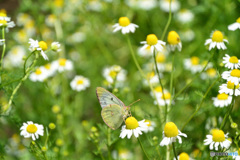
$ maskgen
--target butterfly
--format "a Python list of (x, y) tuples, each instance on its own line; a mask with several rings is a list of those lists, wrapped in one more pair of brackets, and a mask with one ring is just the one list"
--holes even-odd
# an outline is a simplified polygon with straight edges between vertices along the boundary
[(96, 90), (96, 94), (98, 98), (100, 104), (102, 108), (101, 115), (103, 119), (103, 120), (111, 129), (115, 130), (120, 127), (122, 123), (126, 117), (131, 115), (130, 108), (129, 106), (125, 106), (125, 104), (113, 94), (101, 87), (97, 87)]

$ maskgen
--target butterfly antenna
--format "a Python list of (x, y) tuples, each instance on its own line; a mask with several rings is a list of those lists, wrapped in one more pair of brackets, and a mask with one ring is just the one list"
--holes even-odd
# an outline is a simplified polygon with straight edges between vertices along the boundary
[(129, 107), (135, 103), (141, 100), (139, 99), (135, 101), (130, 104)]

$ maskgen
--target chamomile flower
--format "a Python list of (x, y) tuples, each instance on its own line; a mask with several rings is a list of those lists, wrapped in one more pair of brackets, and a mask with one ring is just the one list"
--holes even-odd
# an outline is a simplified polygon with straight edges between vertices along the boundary
[(129, 19), (126, 17), (120, 17), (119, 19), (119, 23), (117, 23), (114, 25), (113, 26), (114, 29), (113, 32), (117, 32), (117, 31), (121, 30), (122, 34), (130, 33), (130, 32), (134, 33), (136, 28), (138, 28), (138, 25), (131, 23)]
[(139, 121), (138, 121), (133, 117), (128, 117), (125, 121), (125, 125), (122, 126), (120, 137), (123, 139), (124, 137), (125, 139), (126, 135), (129, 140), (133, 134), (136, 138), (138, 138), (138, 136), (142, 134), (142, 131), (146, 131), (148, 127), (148, 122), (145, 122), (145, 120)]
[(209, 50), (210, 50), (216, 47), (218, 49), (223, 49), (223, 50), (227, 49), (227, 48), (224, 43), (225, 42), (229, 43), (228, 42), (228, 40), (224, 39), (223, 34), (223, 33), (217, 30), (215, 31), (211, 34), (211, 39), (207, 39), (205, 43), (205, 45), (209, 45)]
[[(190, 157), (187, 153), (183, 152), (178, 156), (177, 155), (177, 160), (194, 160), (191, 158)], [(176, 160), (176, 158), (173, 159)]]
[(158, 52), (156, 56), (157, 67), (160, 72), (166, 71), (165, 70), (166, 66), (165, 61), (166, 63), (166, 55), (162, 52)]
[(193, 74), (199, 72), (203, 69), (202, 65), (199, 63), (200, 59), (198, 57), (194, 56), (193, 57), (185, 59), (184, 61), (184, 65), (185, 69), (190, 70)]
[(11, 28), (15, 27), (15, 23), (14, 22), (9, 20), (10, 21), (4, 20), (0, 20), (0, 28), (3, 27), (5, 28), (8, 33), (8, 29)]
[(34, 141), (39, 138), (39, 135), (43, 136), (44, 134), (44, 129), (43, 125), (40, 125), (36, 123), (31, 122), (33, 121), (28, 121), (27, 123), (23, 123), (23, 125), (20, 129), (21, 131), (20, 135), (24, 136), (24, 138), (29, 138), (31, 137), (33, 141)]
[(212, 149), (218, 150), (220, 145), (221, 150), (222, 149), (228, 149), (230, 147), (231, 143), (231, 141), (227, 140), (228, 136), (228, 132), (226, 135), (222, 130), (217, 129), (213, 129), (211, 132), (211, 135), (206, 135), (207, 139), (204, 140), (204, 145), (209, 145), (210, 150), (214, 150)]
[[(157, 96), (155, 97), (161, 97), (163, 92), (162, 87), (161, 86), (157, 86), (153, 88), (153, 93), (151, 90), (150, 95), (153, 97)], [(164, 92), (167, 92), (165, 89)]]
[(56, 72), (56, 68), (50, 63), (48, 63), (43, 66), (42, 67), (43, 71), (46, 75), (47, 78), (53, 76)]
[[(160, 7), (163, 11), (168, 12), (169, 12), (170, 0), (160, 0), (159, 4), (160, 2)], [(171, 0), (171, 12), (175, 12), (179, 10), (180, 6), (180, 4), (178, 0)]]
[[(232, 96), (234, 92), (234, 83), (233, 83), (230, 81), (229, 80), (226, 84), (222, 84), (219, 88), (220, 88), (219, 93), (223, 93), (228, 94)], [(240, 95), (240, 91), (239, 84), (235, 85), (235, 94), (233, 95), (237, 96)]]
[(194, 17), (194, 15), (190, 10), (186, 9), (182, 9), (177, 13), (176, 17), (177, 15), (177, 20), (182, 23), (187, 23), (192, 21)]
[(201, 75), (201, 77), (203, 80), (208, 79), (212, 79), (216, 77), (217, 76), (217, 72), (215, 68), (208, 67), (210, 68), (207, 67), (205, 71), (205, 73), (204, 71)]
[(9, 20), (12, 18), (8, 17), (7, 16), (6, 10), (2, 9), (0, 11), (0, 20), (11, 21)]
[[(26, 54), (26, 52), (24, 48), (25, 47), (23, 47), (19, 45), (20, 46), (15, 46), (11, 48), (5, 57), (5, 60), (9, 62), (9, 66), (10, 65), (14, 67), (19, 67), (23, 62), (23, 58)], [(4, 65), (5, 67), (5, 64)]]
[(195, 35), (194, 31), (190, 29), (185, 29), (187, 30), (180, 31), (180, 33), (179, 33), (181, 36), (181, 40), (184, 41), (188, 42), (192, 41), (195, 37)]
[(231, 57), (227, 54), (226, 53), (224, 58), (223, 56), (223, 64), (225, 64), (225, 68), (226, 67), (230, 69), (236, 69), (240, 67), (240, 60), (235, 56), (231, 56)]
[(61, 46), (59, 42), (53, 42), (51, 45), (51, 49), (56, 52), (60, 52), (61, 51), (60, 46)]
[(89, 79), (86, 78), (82, 76), (77, 75), (77, 77), (76, 75), (72, 81), (71, 81), (70, 85), (72, 89), (78, 91), (78, 92), (84, 90), (88, 87), (90, 86), (90, 82)]
[[(148, 74), (147, 72), (147, 79), (149, 80), (150, 84), (154, 85), (159, 83), (158, 75), (153, 72), (149, 72)], [(145, 84), (143, 85), (148, 85), (148, 82), (145, 78), (143, 82)], [(161, 75), (160, 73), (160, 77), (163, 77), (162, 73)]]
[(157, 103), (156, 101), (153, 103), (158, 104), (162, 106), (163, 106), (167, 104), (168, 106), (170, 103), (171, 95), (168, 91), (164, 91), (164, 92), (161, 96), (157, 97)]
[(228, 80), (226, 81), (231, 81), (232, 82), (236, 85), (238, 85), (240, 81), (240, 70), (238, 69), (234, 69), (230, 71), (224, 71), (222, 74), (222, 78)]
[(118, 83), (124, 82), (126, 79), (126, 74), (127, 74), (126, 70), (122, 69), (119, 65), (115, 65), (108, 67), (104, 68), (103, 73), (103, 75), (107, 82), (110, 84), (116, 83), (116, 85), (121, 85)]
[(139, 47), (138, 50), (138, 55), (145, 58), (149, 57), (153, 57), (152, 56), (151, 46), (149, 46), (144, 49), (141, 48), (143, 47)]
[(40, 52), (42, 56), (45, 60), (48, 60), (48, 58), (46, 54), (43, 52), (46, 51), (48, 47), (46, 42), (42, 41), (38, 42), (38, 40), (34, 40), (31, 38), (29, 39), (29, 43), (30, 45), (29, 50), (32, 52), (36, 50)]
[(236, 21), (236, 22), (228, 26), (228, 30), (235, 31), (236, 29), (240, 29), (240, 16)]
[(221, 108), (225, 106), (229, 106), (227, 105), (231, 104), (232, 100), (232, 96), (229, 96), (229, 95), (225, 93), (220, 93), (222, 94), (218, 94), (217, 97), (213, 97), (212, 100), (215, 102), (213, 102), (215, 107), (220, 107)]
[(179, 142), (181, 145), (182, 141), (182, 140), (180, 136), (187, 137), (187, 135), (183, 133), (179, 130), (178, 129), (176, 125), (172, 122), (167, 122), (164, 128), (163, 135), (163, 139), (160, 144), (160, 146), (168, 145), (173, 143), (174, 141), (175, 143), (177, 138)]
[(22, 26), (26, 24), (28, 22), (32, 20), (32, 18), (29, 14), (25, 13), (19, 13), (17, 16), (16, 21), (17, 19), (16, 23), (18, 26)]
[(150, 132), (154, 131), (155, 126), (156, 128), (156, 123), (154, 121), (146, 120), (144, 121), (149, 123), (147, 124), (148, 128), (143, 132), (147, 132), (145, 133)]
[(33, 73), (31, 73), (29, 77), (31, 81), (36, 82), (36, 81), (43, 82), (47, 77), (47, 76), (46, 72), (43, 71), (45, 71), (43, 67), (41, 67), (37, 68)]
[(169, 45), (168, 45), (170, 49), (170, 51), (175, 51), (176, 48), (178, 48), (178, 51), (181, 51), (182, 47), (182, 45), (179, 35), (178, 36), (177, 32), (173, 31), (170, 31), (168, 34), (167, 40)]
[(68, 60), (64, 58), (61, 58), (57, 60), (52, 62), (52, 66), (55, 68), (56, 68), (57, 71), (61, 73), (61, 72), (65, 71), (69, 71), (73, 69), (73, 65), (72, 61)]
[(156, 50), (157, 51), (162, 51), (163, 49), (163, 47), (166, 43), (160, 40), (158, 40), (157, 36), (154, 34), (151, 34), (147, 35), (146, 41), (143, 41), (139, 43), (144, 44), (144, 46), (142, 48), (143, 50), (149, 47), (150, 47), (152, 54), (154, 51), (155, 48)]

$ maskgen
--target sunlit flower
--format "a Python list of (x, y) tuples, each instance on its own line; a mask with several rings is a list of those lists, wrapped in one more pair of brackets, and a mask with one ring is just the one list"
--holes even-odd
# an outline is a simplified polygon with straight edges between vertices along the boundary
[(228, 26), (228, 30), (230, 30), (235, 31), (236, 29), (240, 29), (240, 16), (236, 21), (236, 22)]
[(156, 101), (153, 103), (158, 104), (162, 106), (163, 106), (167, 104), (168, 106), (170, 104), (171, 96), (171, 95), (168, 91), (164, 91), (164, 94), (160, 95), (162, 96), (157, 97), (157, 103)]
[(199, 63), (200, 59), (198, 57), (194, 56), (190, 58), (184, 60), (184, 65), (185, 69), (190, 70), (193, 74), (199, 72), (203, 69), (202, 65)]
[(226, 81), (231, 81), (232, 82), (236, 85), (238, 85), (240, 81), (240, 70), (238, 69), (234, 69), (230, 71), (224, 71), (222, 74), (222, 78), (228, 80)]
[[(217, 76), (217, 72), (215, 68), (213, 68), (212, 63), (209, 63), (207, 67), (205, 69), (205, 73), (204, 71), (201, 75), (201, 78), (205, 80), (206, 79), (212, 79), (216, 77)], [(204, 66), (207, 64), (203, 63), (203, 67)]]
[(64, 58), (61, 58), (57, 60), (52, 62), (52, 65), (55, 69), (56, 67), (56, 69), (58, 72), (69, 71), (73, 69), (73, 65), (72, 61), (68, 60)]
[(138, 55), (142, 57), (152, 57), (152, 55), (151, 46), (149, 46), (144, 49), (141, 48), (143, 47), (139, 47), (138, 50)]
[[(148, 74), (147, 72), (147, 79), (149, 80), (147, 81), (145, 78), (143, 82), (145, 85), (148, 85), (148, 81), (149, 81), (151, 83), (149, 84), (156, 85), (154, 84), (159, 84), (159, 80), (158, 75), (153, 72), (149, 72)], [(163, 76), (161, 73), (160, 75), (161, 79)]]
[(26, 54), (26, 52), (24, 48), (25, 47), (19, 46), (15, 46), (11, 48), (7, 54), (4, 59), (5, 59), (4, 61), (4, 66), (8, 67), (7, 63), (6, 65), (5, 63), (6, 61), (10, 63), (8, 64), (14, 67), (19, 67), (23, 62), (23, 58)]
[(218, 94), (217, 97), (213, 97), (212, 100), (215, 102), (213, 102), (215, 107), (220, 107), (221, 108), (225, 106), (229, 106), (227, 105), (231, 104), (232, 100), (232, 96), (227, 95), (229, 94), (222, 93), (220, 94)]
[(139, 138), (137, 137), (143, 133), (141, 132), (147, 130), (148, 126), (146, 125), (149, 123), (144, 121), (146, 120), (138, 121), (133, 117), (128, 117), (125, 121), (125, 125), (122, 126), (120, 137), (123, 139), (124, 137), (125, 139), (126, 135), (129, 140), (133, 134), (136, 138)]
[(231, 57), (227, 54), (226, 53), (224, 58), (223, 56), (223, 63), (226, 65), (224, 66), (230, 69), (236, 69), (240, 67), (240, 60), (235, 56), (231, 56)]
[[(234, 92), (235, 92), (234, 96), (235, 95), (236, 96), (240, 95), (240, 91), (239, 84), (238, 84), (234, 86), (234, 85), (235, 84), (230, 81), (229, 80), (226, 84), (222, 84), (222, 85), (218, 87), (220, 88), (219, 93), (223, 93), (228, 94), (232, 96)], [(235, 91), (234, 91), (234, 87), (235, 87)]]
[(209, 50), (210, 50), (216, 47), (218, 49), (223, 49), (223, 50), (227, 49), (227, 48), (224, 43), (225, 42), (229, 43), (228, 42), (228, 40), (224, 39), (223, 34), (223, 33), (217, 30), (215, 31), (211, 34), (211, 39), (207, 39), (205, 43), (205, 45), (209, 45)]
[(43, 71), (45, 71), (43, 67), (41, 67), (37, 68), (33, 73), (31, 73), (29, 77), (31, 81), (36, 82), (36, 81), (43, 82), (47, 77), (47, 76), (46, 72)]
[(156, 128), (156, 123), (154, 121), (146, 120), (144, 121), (149, 123), (147, 124), (148, 128), (145, 130), (143, 131), (147, 133), (147, 132), (151, 132), (154, 131), (155, 126)]
[(228, 136), (228, 132), (226, 135), (222, 130), (217, 129), (213, 129), (211, 132), (211, 135), (206, 135), (207, 139), (204, 140), (204, 145), (209, 145), (210, 150), (213, 150), (215, 147), (215, 150), (218, 150), (220, 145), (221, 150), (222, 149), (228, 149), (230, 147), (231, 143), (231, 141), (227, 140)]
[(23, 123), (23, 125), (20, 129), (21, 131), (20, 135), (24, 136), (24, 138), (29, 138), (31, 137), (33, 141), (34, 141), (39, 138), (39, 135), (43, 136), (44, 134), (44, 129), (43, 125), (40, 125), (36, 123), (31, 122), (33, 121), (28, 121), (27, 123)]
[(82, 76), (75, 76), (73, 80), (71, 81), (70, 85), (73, 90), (80, 91), (84, 90), (88, 87), (90, 86), (90, 82), (89, 79), (86, 78)]
[(45, 64), (45, 65), (40, 68), (42, 68), (44, 73), (46, 74), (46, 78), (53, 76), (56, 72), (56, 67), (51, 64), (52, 63), (49, 63)]
[(6, 16), (8, 15), (7, 14), (5, 9), (1, 9), (0, 12), (0, 20), (10, 21), (11, 18)]
[(186, 9), (181, 9), (177, 14), (176, 16), (178, 21), (182, 23), (187, 23), (192, 21), (194, 17), (194, 15), (190, 10)]
[(150, 47), (150, 48), (153, 54), (155, 48), (157, 52), (158, 51), (162, 51), (163, 49), (163, 47), (165, 44), (166, 43), (160, 40), (158, 40), (157, 36), (154, 34), (150, 34), (148, 35), (147, 36), (146, 41), (143, 41), (139, 43), (144, 44), (144, 46), (142, 48), (143, 50), (149, 47)]
[[(115, 65), (108, 67), (104, 68), (103, 73), (104, 78), (108, 81), (107, 82), (111, 84), (125, 81), (126, 79), (126, 74), (127, 74), (126, 70), (122, 69), (121, 67), (117, 65)], [(117, 85), (119, 85), (118, 83)]]
[[(177, 155), (177, 160), (194, 160), (191, 158), (190, 157), (187, 153), (183, 152), (178, 156)], [(176, 160), (176, 158), (173, 159)]]
[(43, 52), (47, 50), (47, 43), (43, 41), (38, 42), (38, 40), (34, 40), (30, 38), (29, 41), (30, 46), (29, 49), (31, 52), (36, 51), (36, 50), (40, 52), (42, 56), (45, 60), (48, 60), (48, 58), (46, 54)]
[[(160, 2), (160, 7), (163, 11), (168, 12), (169, 12), (170, 4), (170, 0), (160, 0), (159, 4)], [(179, 10), (180, 6), (180, 4), (178, 0), (171, 0), (171, 12), (177, 12), (175, 11)]]
[(60, 52), (61, 51), (60, 46), (61, 46), (59, 42), (53, 42), (51, 45), (51, 49), (56, 52)]
[(169, 45), (168, 45), (171, 51), (175, 51), (175, 50), (177, 47), (180, 52), (182, 48), (182, 44), (179, 36), (177, 33), (178, 32), (172, 31), (171, 30), (168, 34), (167, 41)]
[(0, 29), (2, 27), (6, 28), (7, 33), (8, 31), (8, 29), (11, 28), (15, 27), (15, 23), (14, 22), (9, 20), (10, 21), (4, 20), (0, 20)]
[(187, 137), (187, 135), (183, 133), (179, 130), (178, 129), (176, 125), (172, 122), (167, 122), (164, 128), (163, 135), (163, 139), (160, 144), (160, 146), (168, 145), (173, 143), (174, 141), (175, 143), (177, 138), (179, 142), (181, 145), (182, 141), (182, 140), (180, 136)]
[(119, 23), (117, 23), (114, 25), (113, 26), (114, 29), (113, 32), (117, 32), (117, 31), (121, 30), (122, 34), (130, 33), (130, 32), (134, 33), (136, 28), (138, 28), (138, 25), (131, 23), (129, 19), (126, 17), (120, 17), (119, 19)]

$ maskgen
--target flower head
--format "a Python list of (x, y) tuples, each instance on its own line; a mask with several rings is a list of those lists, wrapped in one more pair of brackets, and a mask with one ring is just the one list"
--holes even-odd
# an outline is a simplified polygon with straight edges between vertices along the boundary
[[(178, 159), (177, 160), (194, 160), (191, 158), (190, 157), (187, 153), (183, 152), (177, 157)], [(173, 159), (176, 160), (175, 158)]]
[(167, 40), (169, 45), (169, 47), (171, 51), (175, 51), (175, 50), (177, 47), (180, 52), (182, 48), (182, 44), (179, 36), (177, 33), (178, 32), (172, 31), (171, 30), (168, 34)]
[(30, 136), (33, 140), (34, 141), (39, 138), (39, 135), (43, 136), (44, 134), (44, 129), (43, 125), (40, 125), (36, 123), (31, 122), (33, 121), (28, 121), (27, 123), (23, 123), (23, 125), (20, 129), (21, 131), (20, 135), (24, 136), (26, 138), (30, 138)]
[(47, 77), (48, 76), (45, 71), (43, 67), (39, 67), (32, 73), (31, 73), (29, 77), (31, 81), (36, 82), (36, 81), (43, 82)]
[[(160, 7), (163, 11), (168, 12), (169, 12), (170, 0), (160, 0), (159, 4), (160, 2)], [(179, 10), (180, 6), (180, 4), (178, 0), (171, 0), (171, 12), (177, 12), (175, 11)]]
[(64, 58), (61, 58), (57, 60), (52, 62), (52, 65), (55, 69), (56, 67), (56, 69), (58, 72), (69, 71), (73, 69), (73, 65), (72, 61), (68, 60)]
[(165, 44), (166, 43), (160, 40), (158, 40), (157, 36), (154, 34), (150, 34), (148, 35), (147, 36), (146, 41), (143, 41), (140, 43), (145, 45), (142, 47), (143, 50), (147, 48), (147, 47), (151, 47), (150, 48), (153, 54), (155, 48), (157, 51), (162, 51), (163, 49), (163, 47)]
[(123, 83), (126, 79), (126, 74), (127, 74), (126, 70), (124, 70), (121, 66), (117, 65), (112, 65), (114, 66), (107, 67), (103, 69), (103, 75), (109, 85), (112, 85), (114, 82), (116, 85), (116, 87), (118, 87), (122, 85), (122, 81)]
[(227, 106), (231, 103), (232, 99), (232, 96), (229, 96), (229, 95), (225, 93), (220, 93), (222, 94), (218, 94), (217, 97), (214, 97), (212, 98), (214, 102), (213, 102), (215, 107), (221, 107), (221, 108), (225, 106)]
[(187, 135), (183, 133), (179, 130), (178, 129), (176, 125), (172, 122), (167, 122), (164, 128), (163, 135), (163, 139), (160, 144), (160, 146), (168, 145), (172, 143), (172, 142), (176, 142), (176, 139), (178, 139), (179, 143), (182, 143), (182, 140), (180, 136), (187, 137)]
[(240, 29), (240, 16), (236, 21), (236, 22), (228, 26), (228, 30), (235, 31), (236, 29)]
[(56, 52), (57, 52), (61, 51), (60, 46), (61, 46), (59, 42), (53, 42), (51, 45), (51, 49)]
[(184, 60), (184, 65), (185, 69), (189, 70), (193, 73), (195, 73), (200, 72), (203, 68), (199, 61), (201, 60), (197, 57), (195, 56), (192, 57)]
[(231, 57), (227, 54), (226, 53), (224, 58), (223, 56), (223, 64), (225, 64), (225, 68), (226, 67), (230, 69), (236, 69), (240, 67), (240, 60), (235, 56), (231, 56)]
[(176, 15), (179, 22), (183, 23), (187, 23), (192, 21), (194, 17), (194, 15), (190, 10), (186, 9), (182, 9), (176, 14), (178, 15)]
[(90, 86), (90, 82), (89, 79), (86, 78), (82, 76), (75, 76), (73, 80), (71, 81), (70, 85), (73, 90), (80, 91), (84, 90), (88, 87)]
[[(240, 91), (239, 84), (235, 85), (233, 82), (229, 81), (225, 84), (221, 84), (223, 85), (219, 86), (220, 90), (219, 88), (219, 93), (223, 93), (228, 94), (232, 96), (235, 91), (235, 94), (234, 95), (236, 96), (240, 95)], [(234, 92), (234, 88), (235, 86), (235, 90)]]
[(136, 28), (138, 28), (138, 25), (134, 24), (130, 22), (129, 18), (125, 17), (120, 17), (119, 19), (119, 23), (117, 23), (114, 25), (113, 26), (114, 29), (113, 32), (116, 32), (120, 30), (122, 31), (122, 34), (130, 33), (130, 32), (134, 33)]
[(240, 81), (240, 70), (238, 69), (234, 69), (230, 71), (224, 71), (221, 76), (223, 77), (221, 78), (228, 80), (226, 81), (231, 81), (232, 82), (236, 85), (238, 85)]
[(223, 49), (223, 50), (227, 49), (227, 48), (224, 43), (225, 42), (229, 43), (228, 42), (228, 40), (224, 39), (223, 34), (223, 33), (217, 30), (213, 32), (211, 36), (211, 39), (207, 39), (205, 43), (205, 45), (209, 45), (209, 50), (213, 49), (213, 48), (217, 47), (217, 49)]
[(146, 120), (138, 121), (133, 117), (128, 117), (125, 122), (125, 125), (122, 126), (120, 137), (123, 138), (127, 136), (128, 140), (133, 135), (133, 133), (136, 138), (143, 133), (142, 132), (142, 131), (146, 131), (148, 127), (147, 124), (149, 123), (144, 121)]
[(214, 146), (216, 151), (217, 150), (218, 150), (220, 145), (221, 150), (222, 149), (224, 149), (224, 148), (228, 149), (230, 147), (231, 141), (227, 140), (228, 136), (228, 134), (223, 134), (225, 133), (221, 130), (217, 129), (214, 129), (210, 132), (212, 132), (211, 135), (206, 135), (207, 139), (204, 140), (204, 145), (209, 145), (210, 150), (213, 150)]
[(154, 121), (146, 120), (144, 121), (149, 123), (146, 125), (148, 126), (147, 130), (143, 131), (147, 133), (148, 132), (152, 132), (156, 126), (156, 123)]
[(30, 38), (29, 41), (30, 46), (29, 49), (31, 52), (35, 51), (39, 51), (44, 59), (47, 60), (48, 60), (48, 58), (46, 54), (43, 52), (47, 50), (47, 46), (48, 47), (46, 42), (42, 41), (38, 42), (38, 40), (34, 40)]

